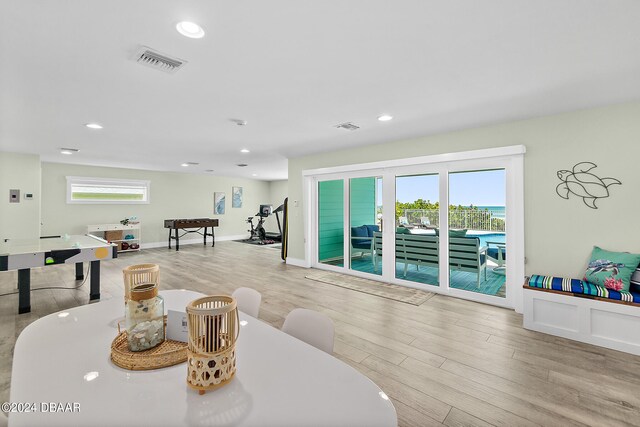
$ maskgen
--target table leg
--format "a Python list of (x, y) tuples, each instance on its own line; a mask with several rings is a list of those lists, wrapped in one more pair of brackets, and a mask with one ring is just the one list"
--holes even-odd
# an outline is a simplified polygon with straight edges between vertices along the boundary
[(30, 269), (29, 268), (25, 269), (19, 269), (18, 273), (19, 305), (18, 310), (19, 314), (28, 313), (31, 311), (30, 308)]
[(173, 229), (169, 228), (168, 239), (168, 248), (171, 249), (171, 236), (172, 230)]
[(90, 300), (96, 300), (100, 299), (100, 260), (91, 261), (90, 268)]
[(179, 232), (178, 228), (175, 228), (175, 233), (176, 247), (176, 251), (179, 251)]
[(203, 238), (204, 236), (204, 246), (206, 246), (207, 230), (209, 228), (205, 226), (204, 229)]
[(214, 233), (215, 227), (212, 226), (211, 228), (212, 232), (211, 231), (212, 243), (212, 247), (216, 246), (215, 245), (215, 231)]
[(81, 262), (79, 262), (74, 265), (76, 265), (76, 269), (75, 280), (83, 280), (84, 278), (83, 263)]

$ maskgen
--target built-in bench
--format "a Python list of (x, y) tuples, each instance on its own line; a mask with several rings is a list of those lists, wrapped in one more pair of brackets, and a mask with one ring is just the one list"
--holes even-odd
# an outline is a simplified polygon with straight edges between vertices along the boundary
[(580, 280), (546, 276), (534, 275), (526, 280), (524, 286), (524, 328), (639, 355), (640, 355), (640, 291), (620, 292), (612, 290)]
[[(395, 252), (396, 263), (404, 263), (404, 269), (403, 276), (406, 277), (408, 265), (415, 265), (418, 270), (420, 266), (439, 267), (439, 237), (434, 235), (408, 234), (396, 233)], [(484, 280), (487, 281), (486, 264), (486, 247), (480, 247), (480, 240), (476, 237), (467, 237), (461, 238), (449, 237), (449, 265), (453, 269), (477, 274), (478, 287), (481, 282), (481, 273), (484, 272)], [(372, 250), (374, 268), (376, 272), (382, 256), (382, 233), (378, 232), (374, 234)]]

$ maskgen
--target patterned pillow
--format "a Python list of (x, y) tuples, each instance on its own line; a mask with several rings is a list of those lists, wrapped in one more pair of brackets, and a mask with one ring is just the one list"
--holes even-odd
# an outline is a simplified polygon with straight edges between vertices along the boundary
[(640, 254), (636, 254), (606, 251), (596, 246), (594, 246), (589, 264), (585, 273), (583, 280), (595, 284), (617, 291), (624, 291), (628, 292), (630, 288), (630, 279), (640, 263)]

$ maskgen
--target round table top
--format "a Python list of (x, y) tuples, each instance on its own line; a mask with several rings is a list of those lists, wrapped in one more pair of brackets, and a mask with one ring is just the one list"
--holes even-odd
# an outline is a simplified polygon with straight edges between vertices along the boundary
[[(8, 414), (10, 426), (59, 425), (150, 425), (158, 426), (197, 425), (251, 426), (262, 425), (294, 426), (315, 425), (331, 426), (336, 425), (397, 426), (396, 410), (388, 398), (371, 380), (340, 360), (241, 312), (241, 328), (237, 345), (237, 371), (235, 377), (225, 386), (202, 395), (186, 385), (186, 364), (150, 371), (129, 371), (118, 367), (110, 361), (110, 345), (117, 332), (117, 323), (123, 318), (124, 306), (120, 297), (110, 300), (75, 308), (47, 316), (29, 325), (18, 338), (15, 346), (11, 388), (11, 402), (33, 402), (37, 412)], [(187, 303), (204, 295), (196, 292), (175, 290), (161, 292), (167, 309), (183, 311)], [(61, 404), (53, 414), (51, 403)]]

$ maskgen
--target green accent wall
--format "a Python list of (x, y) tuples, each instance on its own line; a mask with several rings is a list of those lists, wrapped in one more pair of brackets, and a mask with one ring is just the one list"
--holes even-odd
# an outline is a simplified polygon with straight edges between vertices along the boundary
[(334, 180), (332, 181), (323, 181), (318, 183), (318, 247), (319, 261), (344, 257), (344, 250), (343, 246), (344, 238), (344, 187), (343, 180)]
[(376, 198), (376, 177), (367, 177), (365, 178), (354, 178), (350, 180), (350, 206), (351, 226), (371, 225), (376, 224), (376, 210), (375, 206)]

